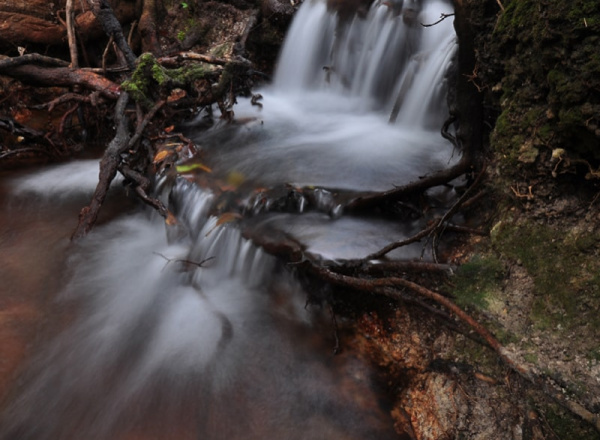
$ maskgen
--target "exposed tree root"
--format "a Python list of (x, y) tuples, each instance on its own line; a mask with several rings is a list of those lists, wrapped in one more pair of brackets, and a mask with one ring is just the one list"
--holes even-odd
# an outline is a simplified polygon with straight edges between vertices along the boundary
[(129, 96), (125, 91), (119, 98), (116, 105), (114, 115), (114, 120), (117, 127), (115, 136), (108, 146), (100, 163), (99, 181), (91, 200), (90, 204), (82, 209), (79, 216), (79, 222), (77, 227), (72, 236), (72, 239), (78, 239), (84, 237), (91, 230), (97, 219), (101, 207), (106, 197), (110, 184), (114, 178), (121, 160), (119, 155), (128, 149), (129, 142), (128, 119), (125, 115), (125, 110), (129, 100)]
[(367, 210), (383, 204), (396, 202), (403, 198), (417, 193), (421, 193), (433, 187), (445, 184), (471, 170), (472, 162), (468, 156), (463, 156), (459, 162), (453, 166), (421, 179), (385, 192), (368, 195), (359, 197), (350, 202), (344, 209), (351, 211)]
[[(402, 301), (406, 299), (402, 292), (408, 290), (424, 299), (433, 301), (448, 310), (461, 321), (466, 324), (478, 335), (483, 339), (490, 348), (494, 350), (503, 363), (536, 388), (543, 391), (550, 398), (563, 407), (590, 424), (600, 431), (600, 416), (587, 409), (584, 405), (568, 398), (563, 392), (552, 385), (528, 366), (518, 362), (502, 344), (480, 323), (446, 297), (421, 285), (401, 277), (388, 277), (371, 279), (355, 277), (341, 274), (312, 261), (306, 260), (301, 264), (305, 269), (327, 282), (336, 285), (380, 295), (386, 296), (393, 299)], [(434, 313), (435, 317), (440, 313)]]

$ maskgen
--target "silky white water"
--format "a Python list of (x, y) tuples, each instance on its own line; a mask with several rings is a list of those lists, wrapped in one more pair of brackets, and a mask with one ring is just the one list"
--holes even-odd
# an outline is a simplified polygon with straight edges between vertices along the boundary
[[(7, 179), (2, 207), (6, 217), (0, 224), (0, 253), (21, 256), (19, 262), (37, 281), (13, 279), (3, 294), (16, 298), (33, 296), (47, 278), (49, 307), (59, 314), (44, 325), (50, 337), (40, 334), (0, 416), (0, 440), (135, 439), (395, 439), (392, 423), (371, 382), (369, 368), (350, 356), (333, 356), (332, 329), (319, 308), (305, 308), (306, 295), (285, 266), (249, 241), (232, 222), (221, 225), (210, 213), (215, 195), (180, 178), (161, 189), (161, 196), (178, 218), (178, 225), (168, 226), (153, 213), (126, 203), (109, 215), (81, 243), (67, 244), (82, 201), (90, 198), (98, 173), (98, 163), (83, 161)], [(310, 0), (300, 7), (288, 35), (273, 85), (263, 90), (262, 111), (242, 100), (234, 109), (238, 119), (252, 118), (250, 123), (200, 132), (189, 126), (218, 178), (237, 173), (251, 188), (289, 184), (322, 188), (322, 197), (337, 191), (372, 191), (389, 189), (449, 165), (458, 153), (438, 133), (447, 113), (445, 101), (447, 69), (456, 47), (450, 22), (424, 29), (419, 23), (433, 22), (452, 9), (446, 1), (405, 2), (404, 10), (375, 2), (366, 15), (342, 24), (323, 2)], [(368, 254), (389, 241), (408, 236), (415, 225), (311, 212), (259, 214), (252, 220), (263, 227), (286, 232), (306, 245), (306, 250), (327, 259), (353, 258)], [(48, 225), (57, 238), (35, 233), (40, 224)], [(403, 251), (403, 258), (419, 257), (419, 246)], [(111, 192), (121, 194), (117, 181)]]
[[(440, 130), (449, 113), (446, 100), (448, 67), (456, 50), (456, 40), (451, 20), (445, 20), (433, 27), (423, 27), (420, 23), (433, 23), (452, 9), (449, 1), (435, 0), (405, 3), (408, 9), (419, 3), (420, 12), (408, 25), (402, 13), (396, 15), (390, 6), (375, 1), (365, 18), (355, 17), (351, 22), (341, 22), (336, 15), (329, 12), (324, 1), (310, 0), (303, 4), (291, 26), (283, 48), (273, 85), (260, 92), (263, 96), (261, 109), (242, 99), (234, 111), (240, 120), (253, 120), (237, 129), (214, 130), (211, 136), (201, 132), (197, 139), (206, 149), (216, 173), (226, 174), (235, 171), (259, 185), (289, 184), (359, 191), (383, 191), (407, 183), (427, 174), (446, 167), (459, 157), (451, 144), (440, 136)], [(389, 122), (393, 112), (397, 113), (394, 124)]]

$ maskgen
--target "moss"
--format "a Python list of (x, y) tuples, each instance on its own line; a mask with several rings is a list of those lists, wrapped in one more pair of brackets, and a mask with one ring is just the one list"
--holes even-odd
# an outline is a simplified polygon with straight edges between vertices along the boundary
[(482, 309), (486, 309), (500, 287), (500, 281), (505, 272), (502, 263), (496, 258), (492, 256), (487, 256), (475, 255), (470, 261), (460, 266), (453, 280), (454, 287), (453, 292), (456, 297), (456, 302), (462, 306), (473, 306)]
[(541, 411), (546, 421), (553, 432), (555, 438), (562, 439), (575, 439), (600, 440), (600, 433), (594, 430), (590, 425), (575, 418), (570, 413), (566, 413), (564, 409), (555, 404), (547, 406)]
[[(495, 85), (500, 83), (503, 95), (495, 98), (501, 114), (492, 136), (492, 145), (503, 162), (503, 171), (507, 177), (521, 175), (524, 168), (539, 171), (541, 164), (537, 161), (524, 165), (518, 164), (518, 154), (510, 150), (518, 150), (525, 142), (540, 143), (551, 149), (564, 148), (575, 157), (590, 161), (600, 160), (600, 74), (600, 55), (598, 48), (600, 41), (600, 2), (593, 0), (557, 0), (550, 2), (540, 2), (532, 0), (506, 0), (504, 9), (492, 34), (483, 41), (479, 57), (484, 61), (483, 50), (497, 55), (479, 70), (490, 73), (489, 83)], [(545, 164), (548, 169), (547, 176), (551, 175), (552, 164)]]
[(135, 100), (145, 107), (150, 107), (157, 99), (167, 96), (171, 89), (175, 87), (186, 87), (194, 81), (203, 78), (214, 70), (212, 66), (202, 63), (189, 64), (177, 69), (168, 69), (161, 66), (151, 53), (145, 53), (138, 58), (136, 68), (129, 80), (124, 81), (121, 85), (124, 90), (128, 91)]
[(210, 51), (210, 54), (218, 58), (222, 58), (228, 55), (230, 55), (233, 47), (234, 46), (230, 43), (224, 43), (222, 44), (217, 46)]
[(600, 280), (600, 263), (594, 255), (600, 238), (597, 234), (575, 234), (530, 222), (519, 225), (502, 224), (494, 230), (492, 237), (494, 249), (504, 257), (524, 266), (535, 283), (535, 298), (531, 314), (534, 325), (540, 329), (563, 328), (573, 328), (584, 323), (600, 330), (600, 317), (595, 313), (600, 304), (600, 294), (597, 284)]

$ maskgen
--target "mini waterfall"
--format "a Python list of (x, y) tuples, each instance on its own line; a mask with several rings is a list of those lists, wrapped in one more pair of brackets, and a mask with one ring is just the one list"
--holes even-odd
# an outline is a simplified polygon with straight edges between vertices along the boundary
[[(324, 1), (308, 0), (300, 10), (289, 31), (280, 59), (274, 85), (277, 90), (303, 93), (307, 90), (326, 90), (358, 99), (357, 106), (362, 109), (401, 112), (395, 119), (406, 127), (424, 126), (438, 131), (448, 113), (444, 95), (448, 87), (445, 80), (446, 69), (456, 49), (456, 40), (451, 20), (445, 20), (429, 28), (422, 25), (436, 23), (442, 14), (452, 12), (450, 1), (438, 0), (398, 1), (374, 2), (364, 18), (356, 14), (350, 19), (331, 12)], [(347, 7), (341, 2), (341, 8)]]
[[(163, 191), (179, 222), (167, 228), (154, 214), (132, 208), (109, 219), (69, 251), (54, 305), (67, 315), (55, 324), (57, 336), (36, 352), (0, 418), (0, 440), (112, 440), (144, 438), (161, 439), (388, 439), (396, 435), (367, 378), (347, 390), (343, 383), (368, 375), (366, 367), (355, 359), (331, 355), (331, 338), (324, 338), (320, 312), (305, 309), (305, 293), (276, 259), (242, 237), (239, 229), (210, 215), (214, 194), (180, 178)], [(369, 11), (342, 22), (322, 1), (308, 0), (299, 10), (286, 41), (274, 85), (264, 90), (264, 109), (258, 110), (246, 101), (235, 108), (238, 117), (248, 116), (254, 123), (196, 134), (217, 179), (236, 174), (249, 189), (286, 184), (316, 187), (322, 199), (336, 192), (385, 190), (447, 165), (453, 159), (451, 147), (438, 134), (440, 122), (446, 117), (444, 74), (456, 45), (448, 24), (421, 29), (419, 22), (433, 22), (451, 7), (444, 1), (374, 3)], [(311, 251), (330, 259), (352, 257), (384, 242), (410, 234), (410, 227), (371, 220), (351, 219), (315, 212), (301, 215), (257, 213), (257, 221), (300, 237)], [(94, 161), (63, 165), (73, 179), (65, 180), (65, 168), (24, 176), (9, 182), (13, 199), (4, 208), (15, 216), (47, 205), (39, 201), (51, 201), (53, 210), (77, 212), (79, 200), (89, 198), (98, 168)], [(62, 235), (71, 227), (56, 221)], [(12, 242), (0, 243), (10, 253)], [(33, 200), (36, 208), (25, 207)]]
[(446, 96), (448, 88), (447, 72), (457, 48), (453, 25), (449, 19), (427, 28), (421, 25), (434, 23), (452, 10), (450, 2), (443, 0), (385, 2), (375, 1), (367, 12), (343, 19), (322, 0), (307, 0), (301, 7), (291, 25), (279, 60), (273, 85), (261, 91), (264, 106), (260, 109), (243, 100), (235, 110), (240, 120), (255, 121), (241, 126), (236, 130), (218, 128), (209, 133), (201, 132), (197, 138), (209, 155), (215, 174), (225, 177), (234, 170), (256, 186), (271, 186), (285, 183), (300, 186), (312, 186), (345, 191), (384, 191), (445, 167), (458, 158), (450, 143), (438, 134), (449, 113)]

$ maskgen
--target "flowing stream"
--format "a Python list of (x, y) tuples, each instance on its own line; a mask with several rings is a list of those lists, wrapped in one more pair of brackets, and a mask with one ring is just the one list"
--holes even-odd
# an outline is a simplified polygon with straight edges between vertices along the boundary
[[(113, 183), (111, 200), (94, 232), (77, 244), (68, 244), (80, 207), (86, 205), (97, 181), (97, 161), (81, 161), (1, 177), (0, 198), (3, 213), (0, 222), (0, 338), (7, 349), (0, 373), (14, 380), (12, 386), (0, 380), (5, 399), (0, 416), (0, 440), (127, 439), (397, 439), (384, 397), (378, 390), (369, 367), (349, 352), (334, 356), (329, 316), (317, 307), (305, 307), (306, 293), (277, 259), (242, 237), (241, 229), (210, 214), (217, 196), (183, 178), (159, 181), (159, 192), (178, 218), (178, 225), (167, 227), (155, 213), (144, 210), (124, 196), (118, 182)], [(419, 24), (436, 22), (442, 13), (452, 12), (449, 0), (377, 2), (351, 20), (340, 21), (321, 1), (308, 0), (300, 7), (287, 36), (273, 84), (262, 92), (262, 110), (243, 99), (234, 109), (240, 124), (201, 131), (192, 123), (187, 129), (197, 140), (216, 180), (235, 182), (244, 201), (250, 226), (287, 233), (305, 245), (307, 252), (329, 260), (360, 257), (408, 235), (420, 226), (417, 220), (398, 222), (343, 215), (339, 201), (340, 194), (386, 190), (442, 168), (459, 158), (438, 132), (447, 115), (445, 76), (456, 48), (452, 25), (448, 20), (430, 28)], [(255, 197), (263, 189), (293, 188), (311, 188), (313, 198), (295, 197), (286, 209), (275, 209), (273, 200)], [(420, 244), (395, 254), (404, 258), (420, 257)], [(17, 368), (21, 359), (28, 359), (26, 368)]]

